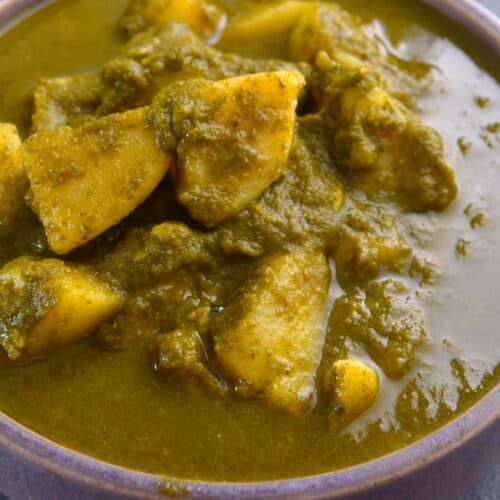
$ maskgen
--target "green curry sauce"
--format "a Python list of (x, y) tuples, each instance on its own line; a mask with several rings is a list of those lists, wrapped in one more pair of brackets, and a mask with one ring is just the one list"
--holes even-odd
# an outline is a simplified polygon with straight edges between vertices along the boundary
[[(72, 253), (68, 260), (100, 265), (100, 273), (131, 292), (124, 316), (102, 328), (88, 340), (53, 352), (44, 359), (25, 366), (13, 365), (2, 352), (0, 360), (0, 409), (19, 422), (57, 442), (100, 459), (131, 468), (178, 478), (231, 481), (253, 481), (311, 475), (358, 464), (404, 447), (444, 425), (487, 393), (499, 380), (497, 284), (500, 279), (500, 207), (498, 203), (500, 93), (498, 67), (455, 26), (419, 4), (380, 0), (341, 0), (336, 2), (361, 18), (401, 60), (419, 59), (410, 72), (432, 72), (432, 85), (417, 97), (418, 114), (442, 135), (447, 159), (455, 171), (459, 195), (446, 211), (417, 214), (394, 209), (412, 255), (404, 269), (387, 265), (380, 275), (368, 264), (361, 270), (340, 267), (341, 255), (329, 293), (330, 327), (338, 337), (325, 348), (320, 375), (330, 361), (350, 354), (376, 368), (381, 389), (375, 403), (355, 421), (341, 428), (332, 423), (331, 408), (322, 402), (307, 416), (288, 415), (257, 401), (220, 395), (217, 387), (163, 377), (152, 370), (147, 315), (161, 319), (162, 329), (197, 328), (221, 307), (211, 297), (224, 304), (246, 278), (254, 254), (281, 244), (283, 237), (296, 246), (332, 231), (334, 211), (318, 202), (317, 212), (304, 212), (318, 232), (297, 231), (282, 232), (263, 225), (251, 210), (219, 229), (223, 248), (241, 254), (199, 275), (182, 269), (166, 284), (139, 292), (156, 277), (147, 256), (139, 265), (132, 255), (142, 243), (140, 235), (111, 257), (103, 257), (131, 227), (163, 222), (167, 212), (170, 220), (193, 221), (176, 204), (166, 183), (160, 185), (150, 199), (124, 222), (87, 246)], [(75, 0), (49, 3), (6, 29), (0, 40), (0, 121), (16, 123), (24, 137), (29, 134), (31, 107), (29, 96), (39, 77), (65, 76), (97, 69), (118, 54), (124, 40), (116, 25), (128, 1)], [(13, 238), (0, 240), (0, 253), (3, 263), (21, 254), (50, 256), (40, 223), (28, 212)], [(321, 158), (310, 159), (307, 152), (324, 146), (314, 121), (303, 121), (304, 149), (295, 148), (293, 161), (305, 167), (285, 186), (291, 194), (302, 191), (310, 164), (323, 162)], [(284, 58), (284, 41), (222, 44), (222, 49), (251, 57)], [(351, 208), (351, 228), (363, 232), (365, 208), (361, 200)], [(225, 0), (222, 4), (233, 17), (255, 2)], [(188, 239), (179, 244), (180, 251), (194, 254), (193, 260), (210, 259)], [(374, 339), (373, 332), (393, 320), (399, 336)], [(319, 196), (338, 185), (326, 175), (316, 183)], [(280, 199), (264, 192), (261, 207), (272, 212)], [(358, 328), (343, 322), (346, 316), (371, 317)], [(408, 308), (410, 312), (394, 319), (389, 311)], [(411, 305), (397, 295), (411, 290)], [(307, 115), (309, 102), (304, 102), (300, 114)], [(297, 199), (305, 205), (306, 189)], [(387, 299), (386, 288), (396, 295)]]

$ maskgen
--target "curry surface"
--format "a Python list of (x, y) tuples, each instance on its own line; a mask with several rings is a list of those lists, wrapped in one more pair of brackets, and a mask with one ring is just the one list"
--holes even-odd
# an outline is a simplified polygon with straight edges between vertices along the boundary
[[(284, 415), (257, 402), (220, 398), (199, 387), (170, 382), (154, 375), (142, 348), (104, 352), (88, 342), (72, 346), (49, 356), (46, 360), (21, 368), (12, 366), (4, 359), (0, 365), (0, 408), (10, 416), (55, 441), (98, 458), (132, 468), (182, 478), (218, 480), (259, 480), (315, 474), (353, 465), (396, 450), (437, 429), (480, 398), (499, 381), (497, 285), (500, 279), (500, 209), (496, 187), (500, 181), (499, 136), (491, 126), (500, 119), (500, 90), (495, 79), (480, 69), (493, 67), (493, 61), (478, 53), (472, 41), (450, 36), (458, 29), (424, 7), (393, 1), (344, 0), (338, 3), (364, 18), (377, 34), (396, 47), (402, 56), (415, 56), (437, 67), (433, 89), (418, 101), (422, 116), (444, 136), (448, 158), (455, 168), (461, 196), (445, 214), (426, 216), (404, 216), (408, 233), (419, 233), (412, 242), (439, 261), (442, 275), (435, 285), (423, 288), (420, 297), (425, 309), (428, 341), (420, 353), (416, 369), (397, 382), (381, 376), (381, 396), (373, 407), (340, 435), (328, 426), (324, 408), (302, 418)], [(49, 5), (8, 30), (0, 40), (0, 120), (17, 123), (25, 133), (28, 129), (30, 107), (27, 97), (38, 77), (74, 74), (100, 65), (118, 52), (122, 40), (116, 28), (117, 20), (125, 8), (127, 1), (72, 0)], [(398, 398), (404, 387), (415, 378), (427, 402), (415, 411), (411, 401)], [(230, 48), (254, 55), (269, 55), (271, 49), (265, 46)], [(482, 213), (486, 221), (480, 227), (470, 220)], [(240, 2), (225, 2), (237, 9)]]

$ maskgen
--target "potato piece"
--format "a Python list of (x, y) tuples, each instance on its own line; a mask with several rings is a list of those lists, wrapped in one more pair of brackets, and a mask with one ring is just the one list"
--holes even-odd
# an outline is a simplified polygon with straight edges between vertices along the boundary
[[(427, 77), (431, 66), (414, 61), (403, 61), (390, 54), (382, 42), (376, 38), (368, 35), (360, 20), (342, 8), (330, 2), (317, 2), (315, 6), (303, 15), (297, 23), (289, 38), (289, 55), (291, 60), (297, 61), (318, 62), (318, 54), (323, 51), (344, 70), (370, 74), (378, 78), (389, 92), (406, 101), (412, 102), (408, 95), (420, 91), (430, 83)], [(320, 68), (325, 65), (320, 63)]]
[(113, 250), (106, 255), (102, 265), (103, 271), (109, 273), (125, 290), (135, 290), (153, 286), (165, 281), (173, 273), (178, 273), (179, 269), (188, 266), (196, 268), (212, 264), (215, 258), (215, 239), (212, 234), (196, 231), (179, 222), (166, 222), (155, 226), (135, 229), (128, 233)]
[(238, 293), (233, 302), (217, 317), (213, 331), (214, 348), (218, 364), (223, 375), (236, 385), (237, 393), (244, 397), (261, 399), (270, 405), (293, 414), (308, 413), (313, 407), (316, 399), (315, 378), (323, 347), (325, 328), (325, 310), (330, 278), (329, 268), (325, 258), (320, 252), (310, 253), (304, 251), (271, 256), (264, 259), (256, 271)]
[(314, 62), (318, 52), (324, 50), (340, 64), (350, 67), (359, 67), (367, 65), (376, 64), (387, 55), (384, 47), (365, 33), (359, 20), (337, 5), (328, 2), (288, 0), (273, 2), (257, 6), (242, 15), (231, 20), (222, 37), (222, 42), (253, 42), (289, 35), (288, 45), (290, 57), (296, 61)]
[(86, 270), (71, 266), (55, 259), (36, 260), (30, 257), (21, 257), (6, 265), (0, 272), (0, 342), (11, 359), (30, 360), (43, 356), (48, 352), (64, 345), (81, 340), (100, 324), (108, 319), (120, 310), (124, 303), (123, 297)]
[[(323, 2), (316, 3), (298, 19), (295, 28), (289, 37), (289, 53), (293, 60), (313, 62), (319, 51), (324, 50), (336, 61), (343, 65), (350, 67), (357, 67), (373, 63), (383, 56), (383, 47), (367, 36), (358, 20), (346, 11), (337, 5)], [(366, 57), (371, 56), (371, 60)]]
[(221, 395), (226, 391), (224, 385), (212, 374), (207, 365), (207, 358), (204, 345), (200, 336), (196, 331), (189, 329), (178, 329), (170, 332), (161, 334), (154, 337), (151, 348), (151, 353), (153, 360), (153, 367), (155, 371), (167, 377), (183, 381), (193, 379), (197, 380)]
[(369, 203), (352, 200), (350, 209), (344, 216), (344, 221), (338, 232), (332, 255), (336, 263), (337, 278), (341, 284), (348, 284), (354, 281), (364, 281), (375, 278), (384, 270), (400, 271), (407, 261), (411, 253), (411, 248), (406, 241), (393, 214), (382, 207)]
[(43, 78), (36, 85), (33, 96), (34, 100), (34, 113), (32, 117), (32, 128), (34, 132), (45, 130), (50, 131), (64, 125), (77, 126), (92, 118), (100, 103), (103, 89), (100, 77), (96, 74), (84, 74), (58, 78)]
[(373, 405), (378, 395), (379, 385), (378, 376), (374, 369), (355, 359), (342, 359), (334, 362), (330, 370), (326, 373), (324, 381), (324, 389), (327, 394), (329, 399), (334, 405), (335, 416), (341, 418), (343, 424), (351, 422)]
[(21, 143), (16, 126), (6, 123), (0, 123), (0, 234), (4, 234), (12, 230), (18, 213), (24, 202), (24, 196), (28, 187), (26, 175), (22, 166), (19, 150)]
[(215, 32), (221, 29), (225, 21), (225, 16), (219, 8), (209, 1), (201, 0), (148, 0), (144, 10), (144, 17), (147, 23), (154, 26), (161, 26), (173, 21), (185, 23), (196, 33), (205, 38), (213, 36)]
[(332, 153), (346, 173), (353, 186), (365, 192), (369, 198), (385, 201), (397, 201), (406, 209), (416, 211), (443, 210), (456, 198), (457, 190), (453, 169), (445, 162), (443, 143), (438, 133), (426, 125), (399, 101), (380, 88), (369, 84), (360, 83), (349, 87), (330, 103), (329, 111), (331, 120), (332, 140), (331, 149)]
[(184, 23), (196, 33), (202, 37), (215, 42), (226, 23), (226, 16), (222, 10), (212, 2), (208, 0), (133, 0), (124, 15), (120, 22), (121, 28), (129, 35), (139, 32), (150, 26), (162, 26), (172, 22)]
[(166, 150), (177, 150), (177, 162), (174, 177), (178, 200), (194, 218), (210, 228), (239, 213), (252, 200), (260, 195), (271, 183), (279, 178), (288, 157), (292, 140), (298, 94), (305, 82), (302, 74), (292, 71), (280, 71), (232, 78), (214, 82), (203, 80), (176, 83), (169, 87), (158, 97), (153, 106), (153, 115), (161, 143)]
[(144, 201), (162, 179), (169, 167), (171, 158), (157, 147), (153, 127), (147, 122), (145, 109), (139, 109), (120, 114), (115, 114), (87, 124), (77, 129), (62, 127), (52, 132), (41, 132), (32, 136), (23, 144), (22, 153), (23, 163), (29, 178), (34, 197), (33, 207), (43, 223), (50, 246), (57, 254), (64, 254), (92, 239), (117, 223)]
[(423, 312), (415, 299), (403, 282), (390, 280), (371, 282), (362, 287), (356, 287), (347, 292), (336, 300), (330, 317), (328, 334), (325, 345), (335, 344), (339, 338), (348, 338), (356, 343), (360, 343), (373, 360), (377, 363), (387, 376), (393, 379), (400, 379), (409, 372), (414, 365), (417, 351), (427, 337)]
[(251, 42), (264, 38), (279, 37), (291, 30), (300, 20), (304, 16), (312, 12), (317, 9), (317, 2), (307, 2), (291, 0), (283, 2), (281, 1), (262, 6), (257, 7), (253, 10), (231, 21), (225, 31), (222, 38), (222, 42)]

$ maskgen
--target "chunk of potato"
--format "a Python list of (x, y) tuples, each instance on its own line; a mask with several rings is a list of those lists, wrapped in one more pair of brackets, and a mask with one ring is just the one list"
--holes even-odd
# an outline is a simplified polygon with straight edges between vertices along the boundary
[(289, 38), (289, 51), (292, 58), (296, 60), (313, 62), (319, 51), (324, 50), (339, 63), (351, 67), (356, 67), (375, 62), (369, 60), (365, 62), (367, 56), (377, 59), (381, 57), (381, 47), (373, 40), (367, 36), (358, 20), (354, 18), (346, 11), (337, 5), (324, 2), (315, 2), (297, 21), (294, 29)]
[(391, 55), (383, 44), (375, 37), (369, 36), (358, 19), (342, 8), (332, 2), (319, 2), (299, 19), (289, 38), (289, 54), (291, 59), (297, 61), (318, 62), (318, 54), (322, 51), (345, 70), (367, 72), (378, 78), (389, 92), (406, 101), (411, 101), (407, 94), (418, 92), (429, 83), (428, 76), (430, 66), (414, 61), (403, 61)]
[(64, 254), (92, 239), (117, 223), (144, 201), (162, 179), (169, 167), (171, 158), (157, 146), (153, 127), (148, 122), (145, 109), (138, 109), (120, 114), (115, 114), (87, 124), (77, 129), (62, 127), (52, 132), (40, 132), (30, 137), (22, 146), (23, 164), (28, 175), (33, 193), (33, 207), (44, 226), (50, 246), (57, 254)]
[(325, 346), (337, 343), (340, 338), (347, 338), (356, 343), (361, 343), (366, 351), (385, 373), (391, 379), (400, 379), (407, 374), (414, 365), (418, 349), (427, 337), (423, 312), (413, 296), (402, 282), (391, 280), (382, 281), (370, 282), (363, 287), (356, 287), (347, 292), (336, 300), (329, 320), (329, 327)]
[(200, 80), (176, 83), (166, 89), (155, 101), (153, 115), (160, 139), (166, 150), (176, 148), (177, 160), (174, 178), (178, 200), (194, 218), (211, 228), (242, 211), (249, 202), (260, 195), (271, 183), (279, 178), (288, 157), (292, 140), (298, 94), (305, 83), (302, 74), (292, 71), (281, 71), (236, 77), (215, 82)]
[(173, 331), (155, 336), (152, 342), (151, 351), (153, 362), (153, 367), (155, 371), (169, 378), (184, 380), (195, 379), (201, 382), (205, 385), (218, 393), (223, 394), (225, 389), (221, 382), (211, 373), (207, 365), (207, 358), (203, 342), (200, 336), (196, 331), (189, 329), (178, 329)]
[(331, 151), (347, 174), (353, 186), (363, 191), (372, 199), (396, 201), (407, 209), (417, 211), (435, 210), (439, 211), (444, 209), (456, 198), (457, 190), (453, 169), (445, 162), (442, 140), (438, 133), (426, 125), (399, 101), (377, 86), (360, 84), (348, 88), (330, 103), (329, 111), (332, 121), (331, 128), (333, 136)]
[(232, 302), (216, 319), (213, 331), (214, 348), (218, 364), (223, 375), (236, 385), (236, 392), (244, 397), (261, 399), (270, 405), (293, 414), (304, 414), (312, 409), (316, 400), (315, 377), (320, 362), (325, 330), (325, 310), (330, 278), (330, 271), (325, 257), (319, 252), (309, 253), (301, 251), (266, 257)]
[(64, 125), (77, 126), (91, 119), (101, 102), (103, 87), (100, 77), (96, 74), (86, 73), (86, 74), (55, 78), (43, 78), (37, 84), (33, 92), (34, 112), (32, 119), (32, 126), (33, 132), (45, 130), (50, 131)]
[(21, 163), (21, 159), (19, 150), (21, 142), (17, 129), (14, 125), (6, 123), (0, 123), (0, 233), (3, 234), (12, 230), (18, 213), (24, 202), (24, 196), (28, 187), (27, 178)]
[(0, 272), (0, 342), (11, 359), (18, 359), (25, 361), (40, 357), (61, 346), (81, 340), (99, 325), (119, 311), (125, 302), (122, 296), (94, 276), (90, 271), (72, 266), (55, 259), (36, 260), (30, 257), (21, 257), (6, 265)]
[(172, 22), (179, 22), (184, 23), (200, 36), (215, 41), (219, 32), (223, 29), (226, 19), (224, 12), (214, 3), (208, 0), (133, 0), (121, 20), (120, 25), (129, 35), (139, 32), (150, 26), (162, 26)]
[(144, 10), (144, 17), (148, 24), (156, 26), (164, 25), (170, 22), (182, 22), (186, 24), (196, 33), (206, 38), (211, 37), (217, 30), (222, 28), (225, 20), (225, 17), (221, 10), (211, 2), (204, 0), (148, 0)]
[(102, 264), (103, 271), (108, 273), (118, 282), (120, 287), (129, 290), (135, 290), (153, 286), (165, 281), (173, 273), (177, 273), (182, 267), (200, 267), (212, 264), (215, 259), (215, 244), (216, 238), (210, 233), (199, 232), (179, 222), (165, 222), (150, 228), (138, 228), (128, 233), (112, 251), (108, 253)]
[(351, 209), (344, 214), (344, 220), (338, 231), (336, 241), (332, 253), (336, 263), (337, 278), (341, 284), (347, 284), (353, 281), (364, 281), (369, 278), (376, 278), (382, 270), (400, 271), (406, 263), (411, 253), (411, 249), (404, 237), (393, 214), (382, 207), (370, 203), (351, 200)]
[(222, 37), (222, 42), (251, 42), (258, 39), (282, 36), (291, 30), (303, 17), (317, 8), (317, 2), (307, 2), (293, 0), (273, 2), (264, 6), (258, 6), (239, 17), (231, 20)]
[(247, 43), (258, 42), (263, 39), (284, 38), (288, 35), (288, 45), (290, 57), (296, 61), (313, 62), (318, 52), (324, 50), (339, 63), (352, 68), (378, 64), (388, 54), (383, 45), (366, 34), (360, 22), (345, 10), (331, 2), (291, 0), (285, 1), (279, 0), (255, 6), (243, 14), (232, 19), (222, 37), (221, 43)]
[(379, 388), (378, 376), (375, 370), (355, 359), (350, 358), (335, 361), (328, 372), (327, 372), (323, 381), (324, 389), (330, 402), (334, 405), (335, 416), (340, 418), (344, 424), (354, 420), (360, 415), (373, 405), (377, 397)]

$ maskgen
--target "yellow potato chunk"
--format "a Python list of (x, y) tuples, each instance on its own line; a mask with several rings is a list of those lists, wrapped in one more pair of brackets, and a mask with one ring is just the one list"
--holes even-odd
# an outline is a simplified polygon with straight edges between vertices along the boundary
[(170, 157), (157, 147), (153, 127), (148, 123), (145, 109), (139, 109), (113, 115), (86, 124), (76, 129), (63, 127), (51, 132), (40, 132), (32, 136), (23, 144), (22, 151), (23, 164), (30, 180), (33, 197), (33, 208), (43, 223), (50, 246), (57, 254), (64, 254), (94, 238), (121, 220), (146, 199), (164, 176), (170, 164)]
[(324, 388), (327, 393), (330, 400), (334, 405), (335, 412), (341, 419), (345, 423), (352, 421), (372, 406), (376, 399), (378, 394), (379, 386), (378, 375), (373, 369), (361, 362), (355, 359), (350, 358), (335, 361), (330, 370), (326, 373), (324, 383)]
[(291, 30), (300, 20), (304, 16), (313, 11), (317, 8), (317, 2), (307, 2), (292, 0), (288, 1), (271, 2), (269, 5), (255, 7), (254, 9), (231, 21), (223, 35), (222, 42), (251, 42), (259, 39), (271, 37), (279, 37)]
[(24, 195), (27, 189), (28, 185), (25, 173), (21, 163), (19, 150), (21, 143), (16, 127), (14, 125), (6, 123), (0, 123), (0, 234), (13, 229), (13, 225), (17, 214), (24, 203)]
[(210, 43), (217, 42), (225, 26), (227, 17), (224, 11), (214, 2), (210, 0), (132, 0), (120, 21), (120, 27), (128, 36), (132, 36), (152, 26), (161, 27), (171, 23), (183, 23), (195, 33)]
[(384, 201), (397, 201), (406, 209), (421, 212), (429, 210), (441, 211), (448, 207), (457, 195), (457, 187), (453, 170), (445, 159), (443, 141), (437, 132), (423, 123), (419, 117), (411, 112), (406, 106), (379, 87), (360, 84), (348, 88), (332, 101), (330, 108), (332, 137), (331, 152), (346, 174), (352, 185), (366, 193), (369, 198)]
[(383, 270), (400, 271), (404, 266), (411, 253), (411, 249), (398, 225), (394, 215), (383, 208), (366, 202), (352, 201), (355, 209), (346, 213), (344, 221), (338, 233), (338, 237), (332, 256), (336, 263), (337, 280), (343, 285), (356, 281), (376, 278)]
[(225, 20), (225, 16), (222, 11), (211, 2), (203, 0), (148, 0), (144, 8), (144, 19), (150, 25), (157, 26), (161, 26), (171, 22), (182, 22), (186, 24), (196, 33), (206, 38), (211, 36), (223, 27)]
[(174, 178), (178, 200), (194, 218), (210, 228), (241, 212), (249, 202), (256, 198), (273, 182), (278, 179), (288, 158), (292, 140), (298, 94), (305, 83), (302, 75), (294, 71), (280, 71), (242, 76), (219, 81), (195, 80), (173, 84), (158, 97), (154, 105), (157, 126), (162, 143), (168, 142), (167, 147), (176, 146), (177, 162)]
[[(346, 11), (334, 4), (322, 2), (313, 4), (297, 21), (289, 39), (289, 53), (293, 60), (312, 62), (319, 51), (324, 50), (338, 62), (349, 67), (359, 67), (365, 64), (364, 57), (380, 58), (379, 45), (365, 34), (359, 22)], [(369, 60), (368, 64), (374, 62)]]
[(55, 259), (36, 260), (30, 257), (21, 257), (6, 265), (0, 272), (0, 342), (11, 359), (30, 360), (40, 357), (61, 346), (81, 340), (99, 325), (114, 315), (122, 308), (124, 301), (123, 297), (93, 275), (90, 271), (72, 266)]
[(369, 35), (359, 18), (353, 16), (347, 11), (332, 2), (318, 2), (297, 22), (288, 39), (289, 51), (289, 59), (296, 61), (306, 61), (314, 64), (318, 68), (334, 76), (342, 67), (342, 72), (355, 73), (362, 75), (367, 73), (380, 80), (383, 87), (398, 98), (408, 103), (412, 102), (409, 94), (420, 92), (430, 83), (428, 78), (429, 66), (415, 61), (403, 61), (392, 55), (377, 37)]
[(312, 409), (316, 400), (315, 377), (320, 361), (325, 331), (325, 310), (330, 278), (330, 271), (325, 257), (319, 252), (310, 253), (301, 251), (266, 257), (239, 292), (237, 296), (217, 318), (213, 334), (215, 354), (222, 374), (235, 384), (236, 393), (244, 397), (261, 399), (269, 405), (293, 414), (304, 414)]
[(86, 74), (54, 78), (41, 78), (35, 87), (33, 95), (34, 112), (32, 118), (32, 127), (34, 133), (43, 130), (54, 130), (63, 125), (78, 126), (91, 119), (102, 99), (103, 87), (101, 79), (97, 74), (85, 73)]
[(205, 347), (202, 339), (198, 332), (194, 330), (184, 328), (175, 330), (157, 335), (153, 339), (151, 347), (151, 352), (154, 370), (158, 373), (170, 379), (180, 381), (196, 380), (223, 396), (226, 392), (225, 387), (210, 370), (207, 364), (207, 357)]

